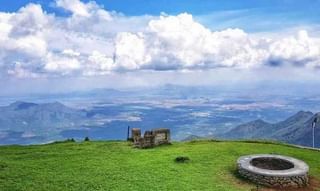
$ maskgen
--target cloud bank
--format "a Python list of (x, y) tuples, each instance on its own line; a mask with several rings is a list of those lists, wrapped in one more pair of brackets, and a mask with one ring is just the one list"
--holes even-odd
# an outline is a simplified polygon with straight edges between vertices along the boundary
[(160, 71), (178, 71), (211, 70), (218, 68), (235, 68), (246, 69), (266, 67), (281, 67), (285, 66), (313, 68), (320, 68), (320, 37), (310, 37), (307, 31), (297, 31), (295, 36), (277, 37), (273, 34), (272, 37), (250, 34), (240, 29), (227, 29), (219, 31), (213, 31), (194, 20), (192, 15), (184, 13), (175, 16), (162, 14), (158, 17), (149, 16), (129, 17), (122, 14), (106, 10), (93, 1), (86, 3), (76, 0), (55, 0), (55, 8), (64, 10), (68, 16), (58, 16), (52, 13), (47, 13), (39, 4), (29, 4), (13, 13), (0, 12), (0, 74), (17, 77), (80, 76), (92, 76), (141, 70)]

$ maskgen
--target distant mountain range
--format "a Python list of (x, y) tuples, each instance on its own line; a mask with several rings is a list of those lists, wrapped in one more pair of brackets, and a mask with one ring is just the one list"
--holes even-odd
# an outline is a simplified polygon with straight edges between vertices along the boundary
[[(313, 112), (300, 111), (299, 112), (285, 120), (274, 124), (266, 122), (260, 119), (243, 124), (236, 127), (220, 136), (220, 138), (233, 139), (263, 139), (276, 140), (288, 143), (306, 146), (312, 146), (312, 123), (316, 117), (320, 117), (319, 113), (315, 114), (311, 113)], [(316, 146), (320, 148), (320, 125), (317, 124), (315, 134)]]
[(86, 115), (86, 111), (77, 110), (66, 106), (58, 102), (39, 104), (18, 101), (4, 107), (0, 107), (0, 130), (11, 130), (13, 126), (17, 130), (24, 130), (22, 131), (37, 129), (37, 131), (44, 129), (53, 128), (61, 128), (72, 125), (74, 126), (77, 120), (82, 120)]
[(45, 141), (44, 137), (51, 136), (58, 132), (62, 129), (74, 128), (78, 126), (86, 117), (86, 113), (87, 112), (70, 108), (58, 102), (39, 104), (18, 101), (13, 103), (8, 106), (0, 107), (0, 144), (17, 144), (32, 143), (33, 141), (40, 142), (43, 140)]
[[(186, 132), (185, 125), (192, 124), (198, 125), (196, 122), (201, 122), (202, 118), (196, 117), (191, 118), (188, 114), (190, 113), (190, 107), (167, 108), (163, 109), (157, 107), (144, 109), (143, 105), (125, 105), (112, 105), (97, 107), (86, 110), (71, 108), (59, 102), (45, 103), (34, 103), (17, 101), (7, 106), (0, 107), (0, 144), (21, 144), (42, 143), (65, 138), (76, 138), (80, 139), (87, 135), (95, 139), (124, 139), (126, 134), (126, 129), (128, 125), (137, 126), (144, 128), (149, 128), (161, 125), (171, 127), (173, 136), (179, 135), (177, 140), (181, 140), (179, 133)], [(260, 119), (239, 125), (226, 132), (214, 133), (216, 138), (229, 139), (259, 139), (276, 140), (299, 145), (312, 146), (312, 123), (314, 119), (320, 115), (305, 111), (301, 111), (283, 121), (276, 123), (270, 123)], [(201, 131), (202, 135), (212, 130), (210, 128), (204, 129), (197, 126), (192, 126), (188, 131), (191, 135), (184, 140), (200, 139), (204, 137), (195, 135)], [(320, 125), (318, 125), (316, 131), (316, 146), (320, 148)], [(230, 122), (230, 118), (226, 118), (219, 123), (225, 123)], [(217, 120), (211, 120), (207, 124), (217, 124)], [(164, 121), (169, 118), (170, 120)]]

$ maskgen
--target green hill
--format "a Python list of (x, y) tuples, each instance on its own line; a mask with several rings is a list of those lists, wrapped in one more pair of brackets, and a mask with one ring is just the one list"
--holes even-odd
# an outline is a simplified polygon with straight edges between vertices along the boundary
[[(145, 150), (133, 149), (128, 142), (114, 141), (107, 142), (61, 143), (44, 145), (26, 146), (0, 146), (0, 191), (49, 190), (60, 191), (72, 190), (76, 191), (103, 190), (201, 190), (233, 191), (250, 190), (257, 187), (238, 178), (235, 165), (237, 158), (243, 155), (263, 153), (273, 153), (291, 156), (303, 160), (309, 164), (313, 183), (317, 182), (320, 177), (320, 152), (278, 144), (264, 143), (234, 142), (200, 141), (178, 143)], [(191, 160), (186, 163), (177, 163), (173, 160), (178, 156), (188, 156)]]

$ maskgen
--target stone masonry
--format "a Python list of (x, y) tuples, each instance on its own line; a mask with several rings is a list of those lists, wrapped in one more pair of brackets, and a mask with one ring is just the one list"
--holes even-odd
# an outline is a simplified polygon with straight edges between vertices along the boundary
[(263, 175), (255, 174), (246, 170), (240, 168), (238, 172), (239, 172), (240, 175), (249, 180), (258, 184), (263, 185), (268, 187), (283, 188), (289, 187), (296, 188), (304, 187), (308, 185), (308, 175), (290, 176), (286, 177), (282, 177)]
[(133, 146), (137, 148), (152, 148), (152, 147), (164, 144), (166, 144), (170, 143), (170, 130), (166, 128), (163, 128), (153, 129), (150, 131), (145, 131), (144, 135), (145, 136), (141, 137), (141, 130), (138, 128), (133, 128), (132, 130), (132, 134)]
[[(237, 162), (238, 167), (238, 171), (241, 176), (257, 184), (269, 187), (280, 188), (288, 188), (286, 187), (299, 188), (304, 187), (308, 185), (308, 174), (309, 168), (307, 164), (300, 160), (290, 157), (279, 155), (259, 154), (261, 155), (251, 155), (240, 157)], [(275, 159), (280, 162), (282, 160), (286, 163), (292, 164), (292, 167), (287, 168), (282, 170), (272, 170), (259, 167), (254, 165), (252, 161), (256, 159), (262, 159), (268, 158), (266, 159)], [(279, 164), (276, 165), (279, 166)]]

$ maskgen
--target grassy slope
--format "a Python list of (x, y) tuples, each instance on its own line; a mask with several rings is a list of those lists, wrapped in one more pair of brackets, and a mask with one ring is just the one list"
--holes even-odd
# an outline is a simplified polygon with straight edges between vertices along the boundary
[[(235, 175), (235, 163), (237, 158), (242, 155), (261, 153), (273, 153), (282, 154), (302, 159), (310, 165), (312, 177), (320, 177), (320, 152), (294, 148), (282, 145), (255, 143), (233, 142), (222, 142), (198, 141), (200, 142), (175, 143), (170, 146), (164, 146), (152, 149), (142, 150), (131, 148), (127, 142), (98, 142), (76, 143), (65, 143), (35, 146), (0, 146), (0, 191), (13, 190), (64, 190), (133, 190), (207, 190), (232, 191), (249, 190), (255, 186), (240, 181)], [(173, 159), (178, 156), (190, 156), (191, 162), (183, 164), (176, 164)]]

